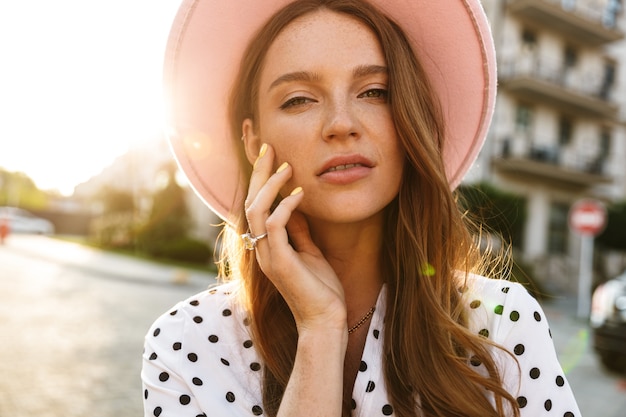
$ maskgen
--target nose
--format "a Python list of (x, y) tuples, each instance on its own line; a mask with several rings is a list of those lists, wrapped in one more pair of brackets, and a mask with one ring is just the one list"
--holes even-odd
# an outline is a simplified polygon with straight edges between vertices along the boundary
[(352, 138), (356, 139), (360, 137), (360, 125), (357, 110), (350, 100), (344, 99), (334, 99), (329, 104), (325, 110), (322, 133), (324, 140), (331, 140)]

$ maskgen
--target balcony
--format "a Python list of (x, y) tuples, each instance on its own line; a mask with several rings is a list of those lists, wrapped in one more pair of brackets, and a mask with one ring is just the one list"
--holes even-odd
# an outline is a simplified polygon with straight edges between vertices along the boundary
[(530, 56), (522, 56), (502, 60), (499, 71), (499, 79), (501, 87), (521, 99), (527, 101), (546, 104), (558, 108), (562, 112), (578, 116), (599, 118), (612, 120), (618, 117), (619, 106), (610, 99), (613, 88), (612, 82), (604, 79), (602, 74), (579, 74), (573, 69), (565, 70), (561, 64), (553, 63)]
[(507, 0), (508, 10), (514, 15), (532, 24), (540, 24), (557, 31), (571, 40), (593, 46), (597, 46), (623, 39), (625, 35), (624, 30), (618, 19), (618, 11), (611, 0), (607, 2), (604, 8), (600, 8), (590, 0)]
[(585, 188), (599, 184), (606, 184), (612, 182), (612, 178), (604, 172), (606, 164), (606, 157), (592, 157), (578, 153), (570, 152), (557, 146), (533, 145), (523, 141), (519, 139), (505, 139), (501, 142), (502, 146), (500, 154), (493, 159), (493, 166), (503, 174), (526, 177), (555, 184), (559, 186), (568, 186), (574, 188)]

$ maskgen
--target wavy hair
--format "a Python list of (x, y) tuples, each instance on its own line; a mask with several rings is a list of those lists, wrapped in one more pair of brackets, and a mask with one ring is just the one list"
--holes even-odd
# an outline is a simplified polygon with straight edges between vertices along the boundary
[[(288, 5), (273, 16), (251, 41), (244, 56), (232, 93), (229, 111), (233, 140), (239, 141), (243, 119), (255, 119), (258, 114), (258, 86), (266, 51), (285, 26), (300, 16), (323, 9), (349, 15), (366, 25), (379, 39), (389, 70), (389, 103), (398, 138), (407, 158), (399, 194), (386, 209), (382, 261), (387, 291), (384, 349), (384, 373), (391, 403), (396, 416), (503, 417), (509, 409), (518, 417), (520, 412), (515, 398), (503, 388), (501, 375), (490, 352), (496, 344), (468, 330), (462, 302), (466, 276), (471, 272), (475, 272), (482, 259), (448, 182), (442, 159), (442, 145), (446, 138), (441, 109), (424, 72), (401, 28), (366, 1), (355, 0), (298, 0)], [(259, 267), (253, 253), (242, 248), (239, 235), (246, 232), (247, 225), (243, 211), (235, 228), (225, 227), (222, 238), (221, 273), (223, 279), (239, 279), (242, 285), (242, 300), (250, 315), (252, 336), (264, 364), (262, 391), (265, 413), (272, 417), (276, 415), (294, 364), (298, 334), (292, 314), (281, 295)], [(481, 361), (487, 372), (483, 376), (469, 365), (470, 361)], [(344, 400), (344, 416), (349, 415), (349, 398)]]

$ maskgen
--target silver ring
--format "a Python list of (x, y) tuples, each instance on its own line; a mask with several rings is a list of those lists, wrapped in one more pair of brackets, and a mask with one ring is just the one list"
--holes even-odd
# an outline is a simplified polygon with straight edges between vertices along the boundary
[(267, 236), (267, 232), (255, 237), (249, 231), (248, 233), (242, 234), (241, 237), (244, 243), (244, 248), (247, 250), (254, 250), (258, 241), (266, 237)]

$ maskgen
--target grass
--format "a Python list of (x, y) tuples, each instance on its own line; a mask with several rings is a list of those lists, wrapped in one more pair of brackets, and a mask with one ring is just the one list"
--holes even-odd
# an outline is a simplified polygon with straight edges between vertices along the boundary
[(216, 265), (207, 263), (206, 265), (184, 262), (161, 258), (156, 258), (134, 250), (119, 248), (115, 249), (109, 248), (104, 248), (93, 243), (86, 236), (72, 235), (54, 235), (53, 238), (63, 241), (74, 243), (112, 253), (118, 254), (134, 258), (154, 262), (166, 266), (171, 266), (199, 271), (200, 272), (217, 273), (217, 269)]

